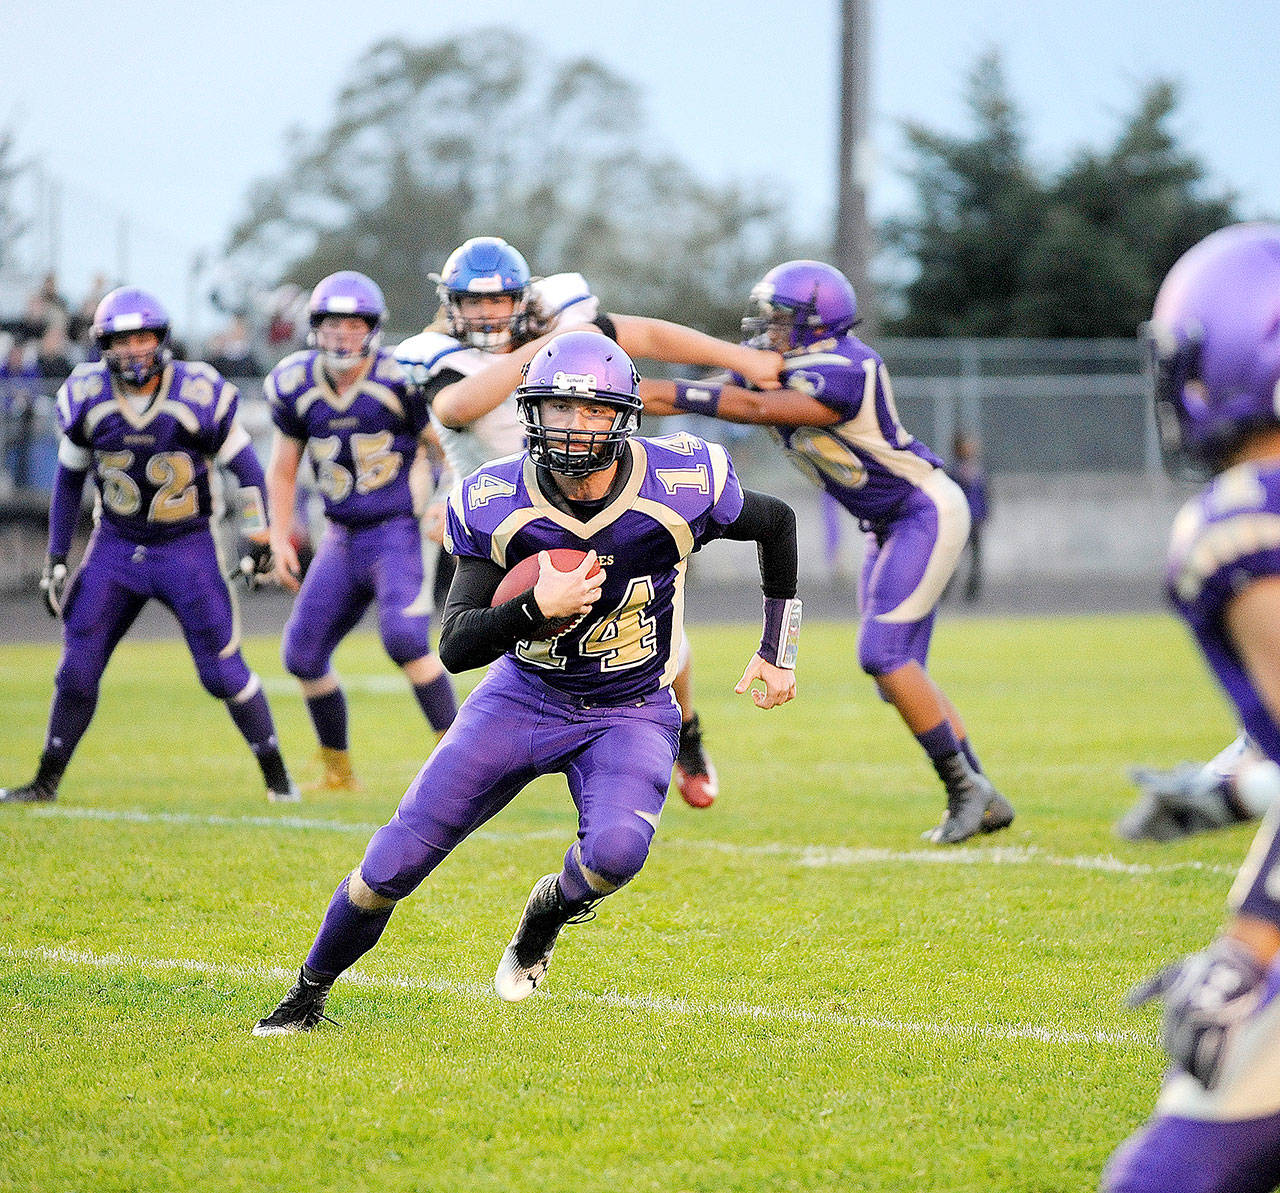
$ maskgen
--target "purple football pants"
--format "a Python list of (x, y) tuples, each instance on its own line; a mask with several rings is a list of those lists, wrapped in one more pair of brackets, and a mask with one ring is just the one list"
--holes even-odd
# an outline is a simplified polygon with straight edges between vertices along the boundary
[(1158, 1114), (1116, 1151), (1102, 1184), (1104, 1193), (1268, 1193), (1280, 1186), (1280, 1113), (1261, 1118), (1229, 1121), (1210, 1121)]
[(287, 671), (302, 680), (317, 680), (327, 674), (332, 655), (343, 638), (358, 624), (370, 603), (376, 601), (379, 630), (387, 654), (400, 666), (430, 654), (428, 605), (429, 590), (424, 584), (423, 542), (419, 522), (411, 515), (400, 515), (368, 526), (349, 528), (330, 521), (304, 582), (284, 631), (283, 660)]
[(871, 676), (886, 674), (913, 661), (925, 667), (939, 600), (965, 545), (970, 525), (967, 504), (960, 488), (939, 469), (906, 499), (890, 526), (869, 534), (859, 585), (860, 626), (858, 640), (859, 664)]
[(246, 689), (253, 677), (240, 652), (238, 620), (211, 534), (205, 527), (164, 542), (141, 544), (121, 537), (104, 521), (96, 527), (84, 558), (68, 590), (63, 619), (64, 649), (55, 679), (59, 691), (83, 698), (96, 698), (100, 679), (112, 653), (147, 601), (154, 598), (172, 610), (179, 623), (205, 690), (221, 700), (232, 700)]
[(563, 772), (578, 813), (577, 845), (570, 849), (581, 867), (614, 889), (629, 880), (643, 866), (665, 800), (678, 743), (680, 712), (667, 688), (633, 706), (591, 706), (563, 695), (503, 656), (462, 705), (453, 724), (406, 793), (391, 821), (372, 837), (361, 865), (361, 877), (374, 892), (396, 900), (410, 893), (465, 838), (501, 810), (536, 776)]

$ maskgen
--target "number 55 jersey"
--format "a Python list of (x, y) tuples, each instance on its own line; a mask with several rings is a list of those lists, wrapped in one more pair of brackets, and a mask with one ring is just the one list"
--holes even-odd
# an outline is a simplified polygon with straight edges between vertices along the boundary
[(328, 519), (352, 528), (414, 513), (409, 475), (419, 436), (430, 420), (426, 403), (390, 351), (380, 348), (369, 364), (367, 373), (339, 397), (324, 372), (318, 351), (310, 350), (295, 353), (281, 361), (270, 373), (264, 385), (274, 423), (282, 434), (308, 446)]
[(685, 433), (653, 439), (631, 437), (623, 464), (629, 470), (602, 506), (576, 518), (550, 499), (542, 486), (554, 483), (523, 453), (492, 462), (466, 477), (450, 496), (445, 544), (451, 554), (487, 558), (506, 571), (538, 551), (564, 547), (595, 551), (607, 575), (601, 598), (584, 620), (554, 639), (520, 642), (511, 655), (518, 668), (571, 697), (606, 706), (639, 700), (671, 684), (679, 663), (672, 646), (679, 643), (683, 617), (684, 585), (689, 556), (704, 543), (718, 538), (743, 510), (743, 492), (725, 449)]

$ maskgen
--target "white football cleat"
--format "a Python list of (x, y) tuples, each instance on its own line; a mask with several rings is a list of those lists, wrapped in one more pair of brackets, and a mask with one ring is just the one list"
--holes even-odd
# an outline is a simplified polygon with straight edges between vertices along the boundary
[(581, 923), (594, 917), (594, 900), (576, 908), (566, 902), (559, 888), (557, 872), (543, 876), (536, 882), (530, 894), (515, 933), (503, 954), (494, 979), (495, 990), (502, 999), (509, 1002), (521, 1001), (536, 991), (545, 978), (559, 932), (567, 923)]

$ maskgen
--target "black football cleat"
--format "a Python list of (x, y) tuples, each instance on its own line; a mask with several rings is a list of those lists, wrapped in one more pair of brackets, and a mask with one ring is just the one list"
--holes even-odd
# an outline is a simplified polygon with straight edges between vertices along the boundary
[(496, 993), (505, 1001), (512, 1002), (523, 1000), (537, 990), (547, 974), (552, 953), (561, 930), (566, 924), (584, 922), (594, 917), (594, 900), (579, 906), (568, 904), (559, 890), (558, 874), (552, 873), (538, 880), (531, 892), (514, 935), (502, 957), (494, 979)]
[(36, 779), (25, 785), (16, 788), (0, 789), (0, 803), (50, 803), (56, 801), (57, 791), (56, 785)]
[(690, 720), (681, 723), (679, 745), (675, 766), (675, 782), (680, 795), (689, 806), (697, 808), (709, 808), (718, 794), (718, 776), (705, 751), (699, 718), (696, 713)]
[(324, 1005), (333, 982), (319, 982), (306, 977), (305, 969), (299, 972), (298, 980), (271, 1014), (259, 1020), (252, 1031), (253, 1036), (264, 1037), (312, 1031), (323, 1021), (337, 1025), (335, 1021), (324, 1014)]

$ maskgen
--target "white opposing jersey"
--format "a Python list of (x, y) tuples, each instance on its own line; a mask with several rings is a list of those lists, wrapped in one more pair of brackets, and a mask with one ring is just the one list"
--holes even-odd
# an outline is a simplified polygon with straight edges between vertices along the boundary
[[(455, 478), (465, 477), (488, 461), (517, 453), (525, 447), (525, 436), (513, 394), (500, 405), (462, 429), (446, 428), (433, 416), (433, 422)], [(395, 356), (419, 385), (428, 385), (446, 372), (468, 377), (493, 364), (495, 355), (468, 346), (444, 333), (426, 331), (404, 341), (395, 350)], [(528, 294), (528, 306), (535, 325), (543, 331), (563, 329), (592, 322), (598, 314), (599, 304), (581, 273), (563, 273), (532, 281)]]

